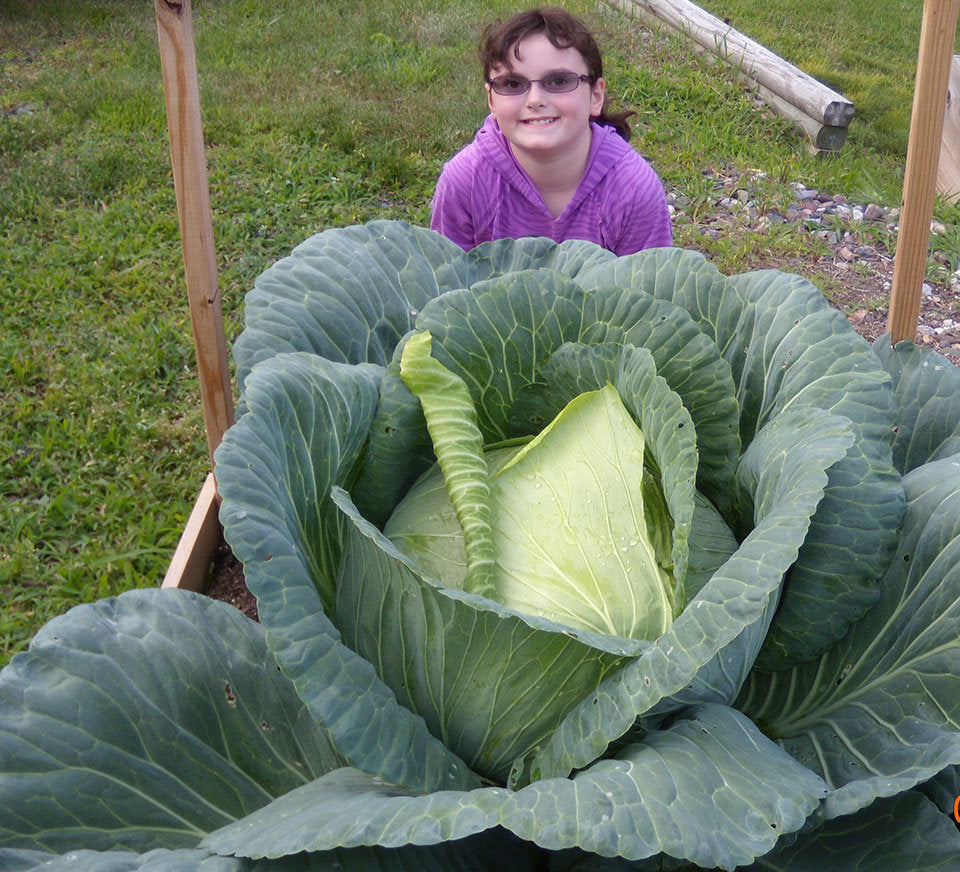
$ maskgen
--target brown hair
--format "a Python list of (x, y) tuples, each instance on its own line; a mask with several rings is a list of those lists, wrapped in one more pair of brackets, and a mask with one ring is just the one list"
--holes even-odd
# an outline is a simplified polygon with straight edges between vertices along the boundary
[[(485, 82), (494, 67), (511, 68), (510, 55), (519, 60), (519, 45), (527, 37), (543, 34), (557, 49), (574, 48), (582, 55), (593, 83), (602, 76), (602, 61), (600, 51), (593, 36), (583, 21), (560, 7), (542, 7), (519, 13), (504, 21), (498, 19), (485, 27), (479, 46), (479, 54)], [(597, 123), (613, 127), (625, 140), (630, 141), (631, 129), (626, 119), (635, 113), (631, 111), (620, 113), (608, 113), (606, 99), (599, 115), (593, 118)]]

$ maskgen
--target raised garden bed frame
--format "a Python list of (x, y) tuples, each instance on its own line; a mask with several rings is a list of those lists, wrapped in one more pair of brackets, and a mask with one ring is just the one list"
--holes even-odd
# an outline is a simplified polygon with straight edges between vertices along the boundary
[[(171, 154), (189, 302), (208, 445), (213, 470), (213, 452), (235, 418), (214, 244), (190, 0), (155, 0)], [(906, 165), (901, 217), (887, 325), (893, 342), (915, 338), (944, 127), (944, 118), (960, 0), (924, 0), (923, 14)], [(208, 473), (163, 581), (163, 586), (200, 591), (205, 589), (212, 556), (223, 539), (217, 515), (219, 503), (214, 472)], [(640, 0), (617, 0), (614, 4), (665, 8), (671, 4)]]

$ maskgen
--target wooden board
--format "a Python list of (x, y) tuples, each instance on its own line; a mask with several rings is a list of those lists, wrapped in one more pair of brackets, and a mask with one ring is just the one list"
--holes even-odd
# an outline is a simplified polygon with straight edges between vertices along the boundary
[(960, 200), (960, 55), (953, 55), (948, 85), (947, 100), (937, 175), (937, 192), (954, 201)]
[(182, 534), (162, 584), (164, 588), (172, 587), (201, 592), (205, 590), (212, 558), (222, 539), (222, 530), (218, 518), (219, 501), (214, 477), (211, 472), (207, 477)]

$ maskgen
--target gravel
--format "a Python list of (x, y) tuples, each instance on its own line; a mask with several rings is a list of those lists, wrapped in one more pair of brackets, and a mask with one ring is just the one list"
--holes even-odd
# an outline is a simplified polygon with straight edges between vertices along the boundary
[[(827, 245), (827, 257), (800, 258), (759, 251), (750, 268), (777, 268), (803, 274), (815, 283), (827, 286), (830, 303), (845, 313), (859, 333), (872, 340), (885, 333), (900, 211), (880, 204), (851, 202), (844, 194), (820, 191), (801, 182), (792, 183), (790, 201), (772, 204), (763, 197), (767, 174), (753, 170), (720, 172), (706, 169), (703, 174), (713, 181), (713, 195), (708, 203), (693, 204), (681, 191), (668, 191), (667, 198), (676, 226), (691, 225), (703, 236), (714, 240), (745, 231), (808, 234)], [(938, 248), (937, 238), (947, 233), (946, 225), (935, 221), (931, 223), (932, 258), (947, 278), (941, 283), (927, 282), (923, 284), (916, 342), (931, 347), (960, 366), (960, 270), (952, 254)]]

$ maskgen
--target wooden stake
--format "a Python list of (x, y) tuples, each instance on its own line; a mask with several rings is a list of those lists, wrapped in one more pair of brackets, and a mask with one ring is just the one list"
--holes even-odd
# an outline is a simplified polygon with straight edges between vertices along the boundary
[(190, 0), (155, 0), (173, 172), (182, 242), (187, 288), (195, 345), (208, 445), (211, 458), (225, 431), (234, 422), (234, 410), (219, 288), (201, 118), (197, 69)]
[(939, 153), (943, 129), (944, 113), (960, 0), (925, 0), (923, 14), (906, 166), (902, 209), (892, 285), (888, 328), (893, 343), (915, 338), (923, 280), (926, 265)]
[[(210, 461), (213, 467), (213, 453), (235, 418), (219, 287), (201, 117), (197, 69), (190, 0), (155, 0), (155, 5), (173, 172), (187, 286)], [(219, 498), (213, 473), (209, 474), (183, 532), (162, 585), (203, 591), (214, 552), (223, 538), (217, 515)]]
[(960, 55), (955, 54), (952, 60), (949, 77), (946, 108), (937, 177), (937, 192), (955, 202), (960, 201)]

